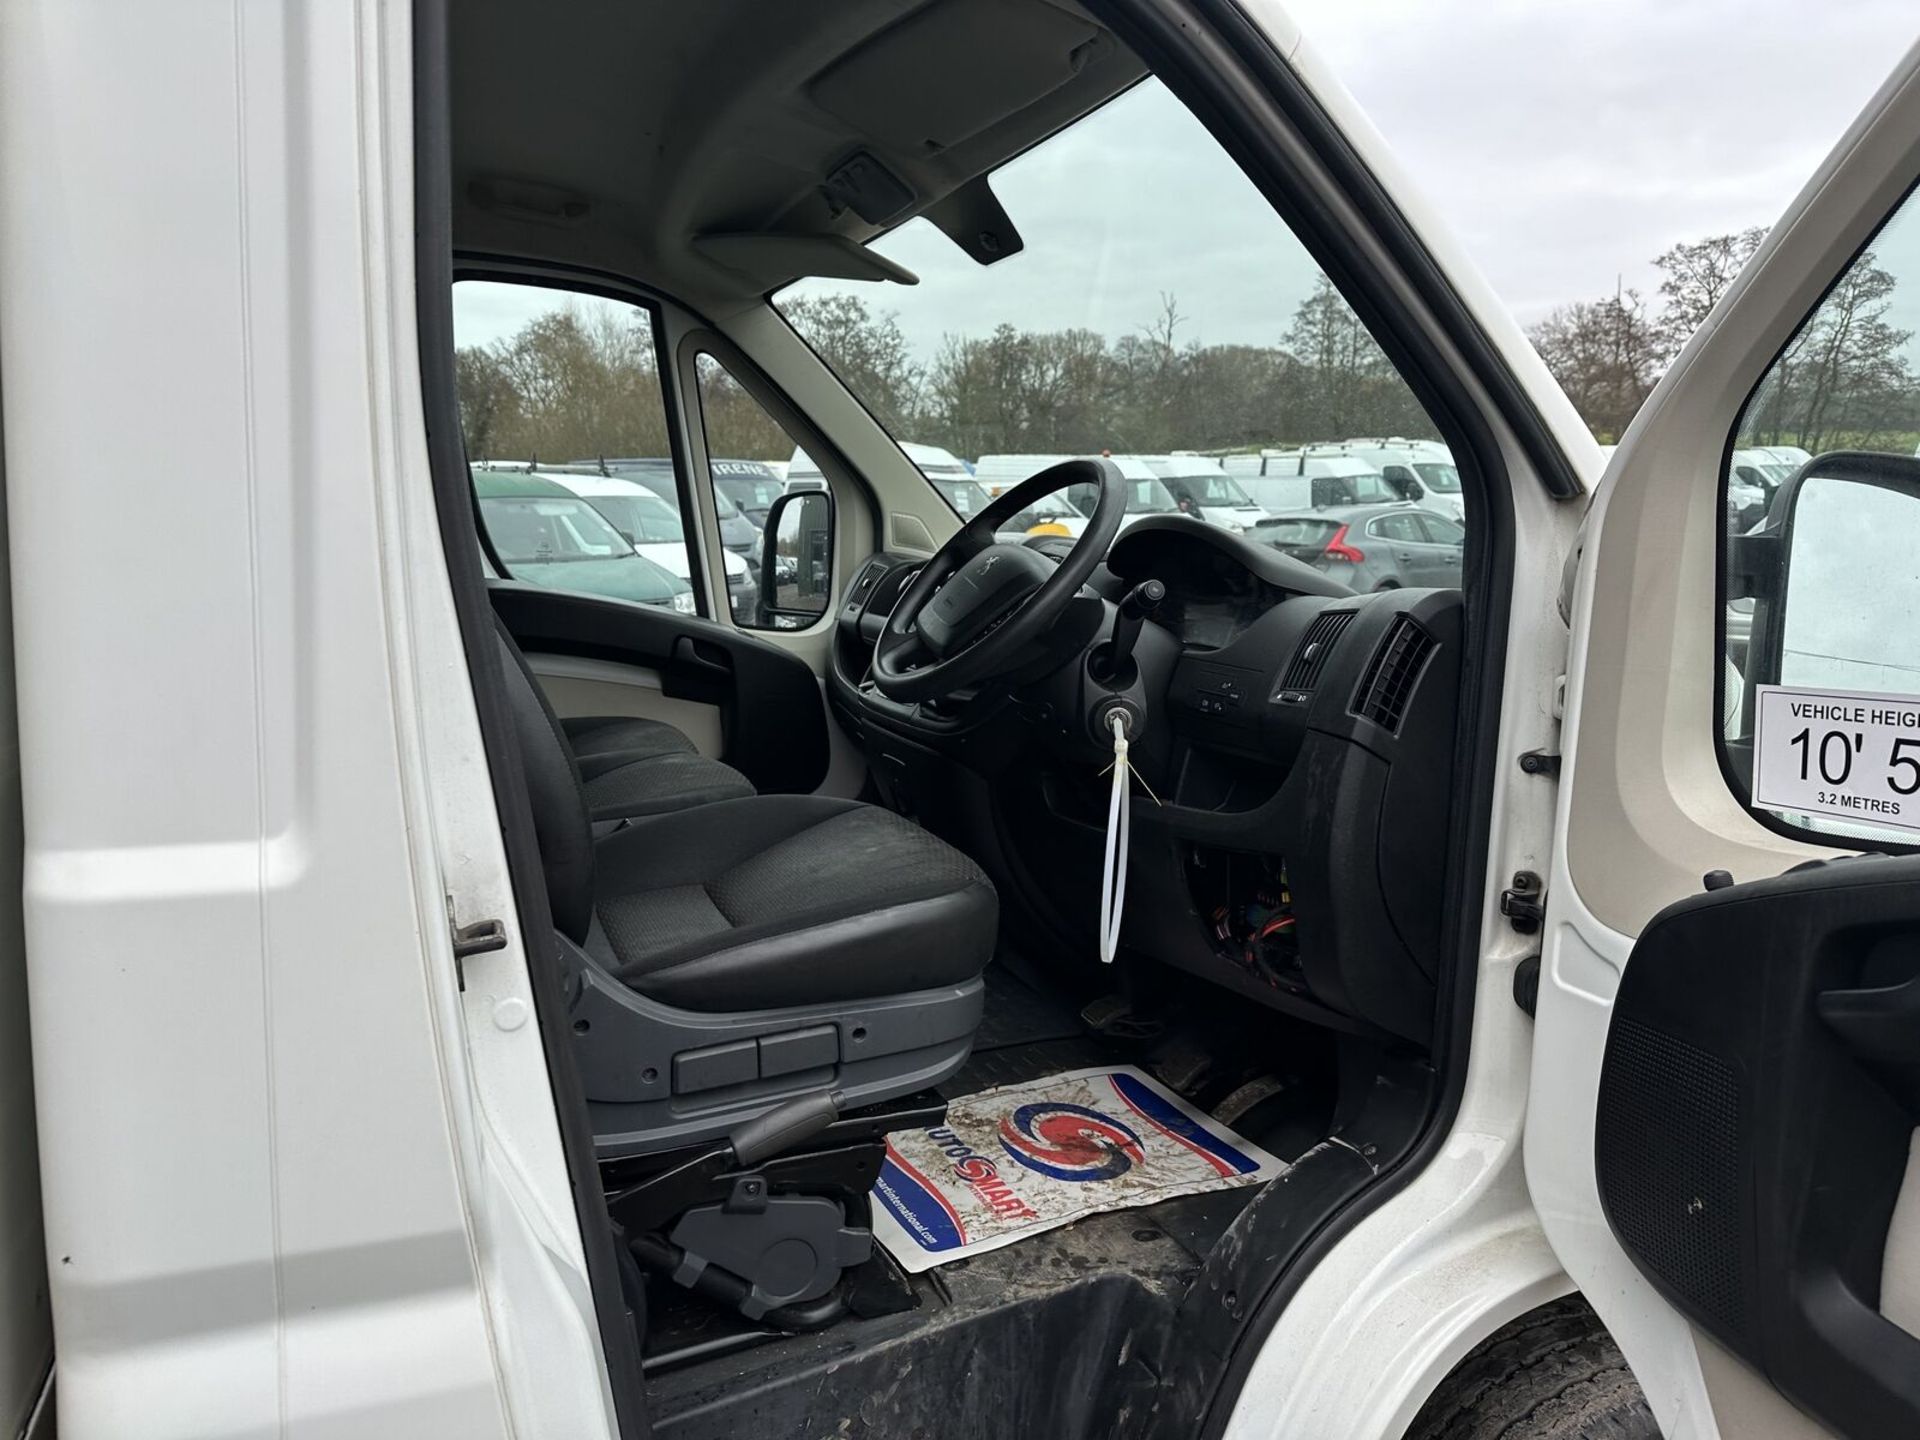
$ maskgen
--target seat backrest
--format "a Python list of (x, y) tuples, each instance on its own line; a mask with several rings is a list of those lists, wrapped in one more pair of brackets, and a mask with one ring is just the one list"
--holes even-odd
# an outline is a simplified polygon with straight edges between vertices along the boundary
[(495, 623), (501, 646), (508, 701), (513, 717), (555, 929), (583, 945), (592, 921), (595, 877), (591, 824), (578, 767), (561, 726), (517, 644), (496, 615)]

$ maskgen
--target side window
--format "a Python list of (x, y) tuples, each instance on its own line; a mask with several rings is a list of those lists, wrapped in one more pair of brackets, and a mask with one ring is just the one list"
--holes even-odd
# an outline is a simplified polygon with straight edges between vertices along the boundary
[(1368, 527), (1371, 534), (1393, 541), (1421, 543), (1426, 539), (1415, 516), (1409, 513), (1403, 513), (1378, 518)]
[(1427, 511), (1417, 516), (1426, 533), (1427, 540), (1432, 543), (1454, 545), (1463, 545), (1465, 540), (1465, 531), (1462, 526), (1442, 515)]
[(1813, 310), (1750, 397), (1729, 440), (1722, 510), (1726, 532), (1720, 712), (1725, 769), (1737, 792), (1774, 824), (1850, 845), (1920, 845), (1920, 428), (1920, 201), (1910, 196)]
[[(696, 376), (710, 475), (728, 570), (729, 601), (735, 622), (745, 628), (792, 629), (825, 612), (830, 603), (831, 572), (822, 553), (831, 540), (817, 524), (808, 525), (805, 535), (775, 535), (776, 595), (761, 595), (763, 533), (773, 506), (785, 491), (823, 488), (819, 469), (786, 431), (716, 357), (703, 352), (696, 357)], [(802, 565), (798, 549), (806, 549), (809, 563)], [(799, 523), (797, 510), (787, 528)]]
[(654, 317), (643, 307), (551, 287), (463, 280), (454, 289), (457, 388), (460, 416), (480, 516), (499, 566), (514, 580), (697, 614), (691, 554), (680, 512), (681, 494), (672, 460)]

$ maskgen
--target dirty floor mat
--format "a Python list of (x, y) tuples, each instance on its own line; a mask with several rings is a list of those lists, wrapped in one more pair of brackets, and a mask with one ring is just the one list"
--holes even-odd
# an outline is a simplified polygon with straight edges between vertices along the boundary
[(874, 1233), (905, 1270), (916, 1272), (1002, 1246), (1096, 1213), (1146, 1205), (1177, 1196), (1262, 1183), (1286, 1170), (1285, 1164), (1195, 1109), (1136, 1068), (1109, 1066), (1075, 1070), (952, 1100), (944, 1125), (893, 1134), (873, 1196)]

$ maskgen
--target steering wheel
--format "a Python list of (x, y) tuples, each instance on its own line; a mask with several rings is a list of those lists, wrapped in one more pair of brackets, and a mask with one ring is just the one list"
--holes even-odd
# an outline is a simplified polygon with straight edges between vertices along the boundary
[[(1118, 467), (1107, 459), (1074, 459), (1046, 468), (996, 499), (947, 541), (900, 596), (880, 637), (872, 662), (872, 677), (880, 692), (897, 701), (919, 701), (943, 695), (1014, 668), (1029, 645), (1051, 627), (1109, 550), (1124, 520), (1126, 482)], [(1098, 499), (1084, 532), (1058, 565), (1027, 545), (996, 541), (996, 530), (1039, 500), (1071, 485), (1097, 485)]]

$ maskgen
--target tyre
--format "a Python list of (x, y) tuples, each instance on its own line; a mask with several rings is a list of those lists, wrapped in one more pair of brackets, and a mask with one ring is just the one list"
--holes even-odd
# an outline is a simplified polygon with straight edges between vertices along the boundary
[(1660, 1433), (1641, 1390), (1607, 1331), (1585, 1301), (1576, 1294), (1535, 1309), (1499, 1330), (1469, 1354), (1432, 1395), (1406, 1433), (1406, 1440), (1659, 1440)]

